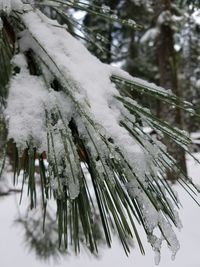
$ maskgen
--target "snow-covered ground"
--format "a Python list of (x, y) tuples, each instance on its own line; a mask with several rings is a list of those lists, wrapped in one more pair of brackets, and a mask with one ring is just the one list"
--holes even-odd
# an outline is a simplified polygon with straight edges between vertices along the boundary
[[(79, 257), (71, 256), (67, 256), (60, 261), (59, 264), (41, 262), (36, 259), (33, 253), (28, 250), (24, 244), (23, 233), (22, 228), (17, 227), (13, 222), (17, 212), (16, 196), (5, 197), (0, 199), (0, 259), (1, 267), (7, 267), (18, 266), (23, 267), (27, 266), (32, 267), (40, 267), (55, 266), (62, 267), (66, 266), (75, 267), (82, 266), (80, 267), (115, 266), (121, 266), (130, 267), (134, 266), (141, 267), (154, 267), (154, 254), (149, 246), (145, 241), (145, 236), (144, 234), (143, 242), (146, 249), (146, 256), (141, 256), (138, 248), (137, 247), (132, 251), (131, 255), (127, 258), (116, 240), (113, 244), (112, 249), (102, 249), (100, 259), (96, 259), (85, 254), (81, 254)], [(176, 191), (178, 191), (183, 207), (180, 211), (180, 215), (183, 225), (183, 229), (177, 233), (181, 246), (180, 250), (177, 255), (174, 261), (171, 260), (169, 251), (167, 246), (162, 248), (160, 267), (200, 267), (200, 256), (199, 252), (200, 244), (200, 209), (180, 187), (176, 186)], [(190, 158), (188, 158), (188, 166), (190, 175), (196, 183), (200, 184), (200, 166)], [(200, 154), (196, 155), (200, 160)]]

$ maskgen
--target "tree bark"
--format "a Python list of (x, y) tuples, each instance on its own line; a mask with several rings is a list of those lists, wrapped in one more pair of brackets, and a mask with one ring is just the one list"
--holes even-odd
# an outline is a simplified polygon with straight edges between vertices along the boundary
[[(157, 47), (157, 54), (160, 76), (160, 85), (167, 89), (171, 89), (173, 93), (179, 97), (181, 97), (181, 93), (180, 88), (178, 83), (177, 66), (176, 54), (174, 48), (173, 31), (170, 22), (164, 21), (159, 23), (160, 30), (160, 34), (157, 40), (156, 49)], [(157, 114), (160, 118), (164, 119), (173, 126), (176, 127), (183, 128), (183, 124), (181, 110), (175, 107), (168, 108), (159, 101), (157, 110)], [(187, 174), (187, 171), (184, 150), (177, 145), (173, 143), (166, 137), (163, 140), (166, 145), (169, 153), (173, 156), (184, 173)], [(170, 12), (171, 6), (171, 0), (155, 0), (155, 17), (158, 23), (158, 17), (165, 12)], [(171, 181), (175, 181), (178, 177), (177, 173), (168, 173), (168, 177)]]

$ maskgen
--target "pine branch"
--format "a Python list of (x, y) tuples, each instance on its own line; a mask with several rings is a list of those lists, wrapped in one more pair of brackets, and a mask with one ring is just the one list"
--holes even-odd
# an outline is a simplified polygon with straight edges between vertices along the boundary
[[(138, 121), (149, 125), (161, 136), (164, 132), (174, 141), (184, 148), (191, 142), (185, 133), (160, 120), (149, 111), (131, 98), (130, 90), (138, 91), (169, 104), (191, 111), (191, 104), (181, 100), (164, 89), (132, 77), (126, 73), (104, 64), (90, 54), (83, 45), (72, 36), (67, 29), (44, 15), (37, 7), (40, 6), (52, 8), (63, 15), (62, 8), (68, 7), (82, 10), (114, 22), (137, 28), (136, 24), (131, 21), (124, 21), (112, 16), (114, 11), (102, 12), (99, 7), (76, 1), (50, 1), (46, 2), (36, 2), (36, 5), (22, 4), (21, 8), (3, 14), (5, 29), (7, 21), (14, 31), (6, 30), (9, 34), (1, 36), (2, 44), (0, 48), (2, 55), (1, 70), (7, 72), (6, 81), (0, 75), (0, 82), (4, 91), (1, 95), (5, 99), (9, 90), (5, 115), (9, 116), (8, 127), (8, 138), (14, 138), (14, 184), (21, 172), (23, 176), (20, 203), (25, 189), (30, 197), (30, 209), (35, 208), (38, 202), (38, 195), (43, 207), (43, 220), (42, 227), (46, 232), (47, 204), (53, 198), (57, 203), (58, 245), (66, 248), (73, 247), (75, 253), (79, 253), (81, 242), (85, 244), (92, 253), (98, 253), (99, 236), (95, 234), (96, 228), (103, 236), (109, 248), (112, 243), (112, 233), (116, 232), (127, 255), (130, 251), (130, 240), (136, 239), (143, 255), (144, 249), (136, 226), (136, 222), (142, 225), (153, 248), (159, 253), (163, 239), (166, 240), (174, 255), (179, 247), (172, 225), (179, 227), (180, 223), (173, 206), (179, 207), (178, 199), (165, 178), (167, 171), (178, 169), (173, 158), (166, 151), (166, 147), (159, 141), (144, 132)], [(191, 181), (186, 182), (182, 179), (183, 175), (180, 171), (181, 184), (194, 199), (197, 189)], [(15, 72), (11, 75), (12, 40), (10, 32), (18, 36), (16, 53), (12, 60), (12, 65)], [(153, 230), (159, 227), (161, 238), (155, 236)], [(93, 221), (96, 215), (99, 219), (99, 225)], [(35, 166), (35, 159), (39, 159), (39, 167)], [(37, 171), (40, 178), (39, 183), (36, 177)], [(33, 237), (34, 245), (39, 245)], [(38, 182), (41, 188), (38, 194)]]

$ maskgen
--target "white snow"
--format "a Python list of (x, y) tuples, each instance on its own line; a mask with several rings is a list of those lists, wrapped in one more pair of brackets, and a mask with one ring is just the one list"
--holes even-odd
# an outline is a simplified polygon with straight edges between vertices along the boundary
[(25, 59), (23, 55), (18, 55), (13, 60), (14, 64), (15, 64), (21, 68), (21, 72), (13, 77), (10, 82), (8, 102), (8, 105), (5, 113), (9, 122), (9, 138), (14, 138), (15, 141), (21, 150), (27, 148), (27, 142), (38, 148), (42, 150), (46, 150), (46, 139), (45, 120), (44, 105), (46, 100), (48, 96), (48, 93), (45, 88), (44, 81), (39, 77), (30, 75), (28, 72)]
[(192, 15), (193, 18), (197, 25), (200, 25), (200, 11), (198, 8)]
[(23, 7), (23, 5), (21, 1), (22, 0), (0, 0), (0, 11), (2, 10), (8, 14), (13, 10), (17, 11), (21, 11)]
[(191, 139), (193, 140), (200, 139), (200, 132), (194, 132), (190, 134)]
[[(63, 267), (67, 265), (71, 267), (76, 267), (80, 266), (84, 267), (117, 266), (132, 267), (133, 265), (143, 267), (155, 267), (154, 258), (154, 254), (149, 244), (145, 242), (146, 237), (142, 230), (140, 231), (145, 247), (146, 253), (145, 257), (141, 255), (137, 246), (133, 250), (130, 256), (127, 258), (116, 239), (113, 243), (112, 249), (105, 248), (100, 249), (100, 258), (89, 257), (86, 253), (84, 253), (77, 257), (73, 255), (66, 255), (59, 263), (47, 262), (47, 263), (38, 261), (34, 256), (34, 253), (29, 251), (23, 241), (23, 229), (18, 227), (12, 222), (16, 218), (18, 197), (14, 196), (0, 198), (0, 207), (1, 211), (0, 216), (1, 225), (0, 232), (1, 239), (0, 246), (1, 265), (4, 267), (16, 266), (27, 267), (25, 266), (36, 267)], [(177, 232), (181, 247), (174, 261), (171, 260), (167, 246), (163, 247), (161, 253), (161, 261), (158, 267), (199, 267), (200, 265), (199, 247), (200, 233), (199, 223), (200, 219), (200, 209), (190, 198), (184, 190), (177, 185), (175, 185), (175, 189), (177, 190), (182, 203), (183, 207), (180, 211), (180, 216), (183, 223), (183, 230)], [(200, 171), (200, 165), (195, 162), (191, 157), (188, 157), (188, 161), (189, 173), (195, 182), (200, 184), (200, 179), (199, 175)], [(200, 154), (195, 154), (196, 157), (200, 159)], [(12, 252), (12, 257), (10, 256)]]
[(7, 13), (9, 14), (11, 11), (11, 1), (9, 0), (0, 0), (0, 10), (2, 10)]
[[(91, 55), (83, 45), (64, 30), (60, 28), (51, 26), (52, 24), (56, 25), (56, 21), (48, 20), (49, 24), (45, 23), (47, 19), (39, 12), (30, 12), (23, 15), (22, 18), (30, 33), (24, 32), (20, 43), (21, 51), (24, 51), (31, 47), (44, 61), (52, 65), (53, 65), (42, 50), (40, 46), (42, 45), (55, 64), (52, 68), (60, 67), (54, 71), (67, 89), (74, 100), (75, 104), (77, 103), (86, 110), (86, 113), (91, 115), (95, 122), (101, 126), (108, 137), (108, 139), (111, 135), (118, 145), (124, 148), (132, 154), (141, 149), (134, 143), (132, 139), (124, 128), (119, 126), (120, 115), (120, 110), (117, 110), (115, 105), (113, 96), (119, 94), (115, 87), (110, 80), (111, 72), (109, 66), (101, 63), (97, 58)], [(33, 41), (33, 38), (38, 41)]]
[(158, 38), (158, 36), (160, 32), (158, 27), (154, 27), (156, 28), (152, 28), (146, 31), (142, 37), (141, 36), (140, 42), (143, 43), (151, 41), (154, 41), (155, 43), (157, 36)]

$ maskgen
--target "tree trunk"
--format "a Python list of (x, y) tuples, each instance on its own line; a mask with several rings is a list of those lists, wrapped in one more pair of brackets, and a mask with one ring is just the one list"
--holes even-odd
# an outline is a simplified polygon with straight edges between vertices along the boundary
[[(160, 76), (160, 85), (167, 89), (171, 89), (173, 93), (180, 97), (181, 93), (178, 82), (177, 71), (177, 67), (176, 56), (174, 48), (173, 31), (171, 27), (170, 22), (165, 21), (161, 22), (161, 20), (157, 17), (162, 16), (161, 13), (164, 14), (163, 12), (170, 12), (171, 4), (170, 0), (155, 0), (155, 16), (158, 24), (160, 21), (160, 34), (156, 45)], [(169, 122), (172, 126), (176, 127), (183, 128), (181, 109), (172, 107), (171, 108), (167, 107), (160, 102), (158, 104), (157, 114), (160, 118), (164, 119)], [(180, 147), (173, 143), (169, 141), (170, 140), (165, 136), (164, 141), (168, 149), (168, 152), (173, 156), (185, 174), (187, 173), (187, 171), (184, 151)], [(175, 181), (177, 178), (177, 173), (168, 173), (168, 177), (171, 181)]]

